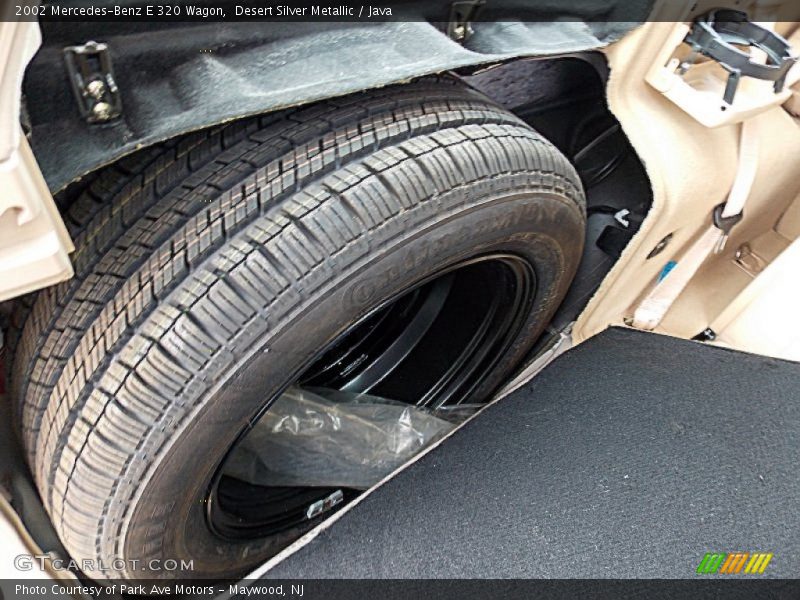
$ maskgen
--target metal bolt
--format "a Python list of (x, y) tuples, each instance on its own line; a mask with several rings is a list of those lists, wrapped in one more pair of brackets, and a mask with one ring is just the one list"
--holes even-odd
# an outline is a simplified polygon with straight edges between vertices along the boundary
[(103, 81), (99, 79), (95, 79), (86, 85), (86, 91), (89, 96), (97, 100), (101, 100), (105, 93), (106, 87)]
[(93, 115), (97, 120), (104, 121), (110, 119), (112, 112), (112, 108), (110, 104), (106, 102), (98, 102), (92, 107), (92, 111)]

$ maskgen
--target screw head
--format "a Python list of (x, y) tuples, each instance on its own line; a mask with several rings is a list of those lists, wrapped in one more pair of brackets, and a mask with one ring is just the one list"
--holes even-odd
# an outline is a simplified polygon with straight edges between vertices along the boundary
[(95, 119), (103, 121), (110, 119), (112, 112), (112, 108), (110, 104), (106, 102), (97, 102), (92, 108), (92, 113)]
[(95, 79), (86, 85), (86, 91), (89, 96), (97, 100), (102, 99), (106, 89), (106, 87), (103, 81), (99, 79)]

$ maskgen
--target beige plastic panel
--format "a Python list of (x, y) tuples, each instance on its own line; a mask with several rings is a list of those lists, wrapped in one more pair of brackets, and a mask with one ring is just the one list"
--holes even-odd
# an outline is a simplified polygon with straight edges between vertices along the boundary
[(717, 336), (716, 344), (750, 352), (791, 360), (800, 361), (800, 278), (800, 239), (795, 241), (755, 278), (719, 316), (711, 325)]
[(677, 23), (674, 27), (647, 73), (646, 78), (651, 85), (687, 113), (707, 127), (717, 127), (741, 122), (769, 109), (786, 103), (793, 94), (787, 87), (779, 94), (775, 93), (771, 82), (746, 77), (741, 80), (734, 101), (728, 105), (723, 99), (728, 73), (714, 61), (697, 62), (683, 75), (678, 73), (686, 47), (682, 42), (691, 29), (687, 23)]
[[(735, 176), (740, 125), (731, 124), (713, 128), (705, 126), (654, 88), (645, 78), (675, 33), (675, 22), (685, 22), (694, 3), (662, 2), (652, 19), (671, 22), (649, 22), (606, 50), (611, 71), (607, 90), (609, 105), (645, 166), (653, 189), (653, 204), (647, 219), (576, 323), (572, 336), (577, 344), (612, 325), (622, 325), (668, 261), (678, 259), (689, 243), (709, 225), (712, 208), (725, 200)], [(774, 106), (756, 116), (762, 137), (758, 172), (742, 223), (735, 228), (723, 259), (729, 264), (740, 245), (772, 230), (800, 190), (800, 121), (780, 106)], [(695, 325), (706, 326), (727, 304), (703, 305), (701, 313), (696, 302), (685, 304), (685, 314), (668, 314), (669, 322), (692, 322), (678, 333), (666, 327), (659, 331), (684, 337), (696, 334)], [(669, 233), (673, 240), (659, 256), (648, 260), (648, 253)], [(726, 293), (729, 303), (751, 279), (742, 275)], [(714, 278), (703, 276), (700, 281), (707, 283), (708, 299), (716, 293), (710, 286)], [(796, 24), (780, 24), (779, 31), (796, 31)]]
[(787, 209), (776, 226), (776, 231), (784, 237), (791, 240), (800, 238), (800, 194)]
[[(660, 330), (679, 337), (691, 338), (709, 326), (744, 289), (779, 255), (787, 248), (791, 242), (771, 229), (750, 240), (731, 248), (730, 252), (720, 255), (715, 255), (709, 258), (675, 303), (661, 325)], [(735, 255), (739, 248), (746, 248), (745, 257), (737, 262)]]
[(72, 276), (73, 272), (68, 253), (73, 250), (73, 246), (35, 159), (19, 125), (20, 93), (24, 69), (40, 44), (40, 35), (37, 23), (0, 22), (0, 192), (0, 297), (0, 301), (64, 280)]

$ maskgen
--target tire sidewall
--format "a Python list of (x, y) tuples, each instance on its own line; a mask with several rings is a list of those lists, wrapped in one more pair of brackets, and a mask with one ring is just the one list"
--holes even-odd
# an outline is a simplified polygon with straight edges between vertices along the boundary
[[(206, 521), (209, 485), (220, 463), (245, 426), (339, 334), (388, 299), (398, 296), (422, 281), (464, 260), (499, 251), (523, 257), (533, 266), (537, 286), (530, 310), (509, 348), (480, 389), (480, 394), (495, 391), (524, 357), (553, 314), (572, 279), (582, 251), (584, 218), (581, 210), (572, 199), (554, 193), (529, 190), (519, 193), (492, 193), (492, 181), (482, 181), (472, 185), (468, 195), (476, 199), (469, 206), (418, 226), (415, 231), (398, 231), (393, 243), (382, 246), (367, 259), (349, 264), (346, 256), (339, 257), (340, 273), (330, 284), (310, 295), (304, 309), (274, 327), (245, 353), (247, 357), (214, 383), (214, 391), (202, 398), (160, 454), (148, 463), (146, 473), (136, 485), (128, 514), (119, 516), (120, 529), (104, 531), (106, 543), (122, 549), (122, 556), (137, 556), (142, 563), (181, 558), (192, 561), (192, 568), (178, 575), (195, 578), (221, 578), (248, 571), (317, 522), (265, 540), (227, 541), (212, 533)], [(130, 578), (172, 576), (176, 573), (127, 573)]]

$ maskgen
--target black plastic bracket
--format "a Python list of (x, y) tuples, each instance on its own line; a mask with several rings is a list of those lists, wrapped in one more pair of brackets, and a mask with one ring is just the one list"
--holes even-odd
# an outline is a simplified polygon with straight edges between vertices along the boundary
[(716, 332), (709, 327), (705, 329), (701, 332), (692, 338), (692, 340), (702, 342), (707, 342), (714, 341), (717, 336)]
[[(774, 32), (748, 20), (747, 14), (740, 11), (719, 8), (696, 20), (685, 40), (695, 52), (717, 61), (729, 74), (723, 100), (728, 104), (733, 104), (741, 77), (750, 77), (774, 82), (774, 93), (780, 93), (783, 89), (787, 73), (798, 60), (789, 43), (782, 37)], [(757, 47), (768, 56), (766, 64), (753, 61), (750, 55), (735, 46)]]
[(744, 215), (743, 212), (727, 217), (723, 217), (722, 214), (725, 207), (725, 203), (721, 203), (715, 207), (712, 213), (712, 218), (714, 226), (721, 231), (727, 236), (735, 225), (737, 225), (742, 220)]

